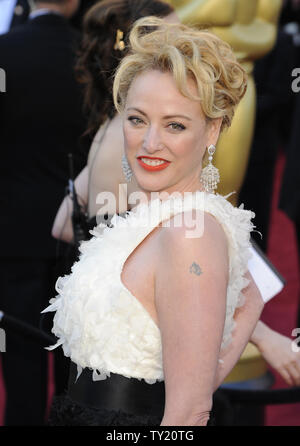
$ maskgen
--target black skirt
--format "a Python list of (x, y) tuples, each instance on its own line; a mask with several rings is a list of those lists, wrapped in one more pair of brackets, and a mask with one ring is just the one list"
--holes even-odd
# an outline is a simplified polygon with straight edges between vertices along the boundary
[[(163, 417), (165, 402), (165, 389), (164, 382), (157, 382), (153, 384), (147, 384), (144, 380), (140, 380), (133, 378), (127, 378), (121, 375), (111, 373), (109, 377), (104, 380), (98, 381), (92, 381), (92, 372), (88, 369), (84, 369), (76, 382), (77, 369), (74, 363), (71, 363), (68, 390), (65, 395), (57, 396), (53, 398), (48, 424), (50, 426), (160, 426)], [(206, 426), (216, 426), (215, 421), (213, 416), (211, 416)]]
[(69, 395), (54, 397), (48, 422), (48, 426), (159, 426), (162, 418), (158, 416), (142, 415), (136, 415), (118, 410), (96, 409), (76, 402), (69, 397)]
[(77, 369), (74, 363), (71, 363), (68, 390), (65, 395), (57, 396), (53, 398), (48, 424), (51, 426), (159, 426), (163, 417), (165, 396), (164, 382), (157, 382), (153, 384), (147, 384), (144, 380), (140, 380), (133, 378), (127, 378), (121, 375), (111, 373), (105, 380), (95, 381), (92, 380), (92, 371), (88, 369), (83, 370), (76, 382)]

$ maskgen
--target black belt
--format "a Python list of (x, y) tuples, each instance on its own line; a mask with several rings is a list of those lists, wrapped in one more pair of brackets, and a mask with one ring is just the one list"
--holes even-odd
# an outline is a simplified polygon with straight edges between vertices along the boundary
[(165, 401), (165, 386), (163, 381), (152, 384), (148, 384), (143, 380), (140, 381), (135, 378), (127, 378), (121, 375), (112, 373), (104, 380), (92, 381), (92, 370), (85, 368), (75, 383), (77, 372), (77, 366), (71, 361), (68, 394), (72, 400), (82, 405), (99, 409), (113, 410), (117, 411), (119, 410), (136, 415), (150, 415), (163, 417)]

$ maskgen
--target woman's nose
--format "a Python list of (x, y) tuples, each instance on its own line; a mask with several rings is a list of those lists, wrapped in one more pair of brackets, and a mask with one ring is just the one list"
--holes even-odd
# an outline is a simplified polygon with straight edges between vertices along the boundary
[(149, 128), (146, 133), (143, 142), (143, 149), (149, 153), (154, 153), (163, 149), (163, 144), (162, 144), (160, 135), (158, 130), (154, 128)]

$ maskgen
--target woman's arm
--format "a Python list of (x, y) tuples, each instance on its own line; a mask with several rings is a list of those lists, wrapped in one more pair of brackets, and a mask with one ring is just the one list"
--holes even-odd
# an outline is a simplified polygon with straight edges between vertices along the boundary
[[(73, 203), (70, 197), (66, 196), (63, 201), (56, 215), (52, 229), (52, 236), (55, 238), (60, 239), (66, 242), (71, 243), (74, 237), (72, 223), (71, 218), (73, 210)], [(87, 206), (88, 200), (88, 166), (86, 166), (76, 178), (74, 183), (78, 197), (79, 204), (83, 206)]]
[(261, 294), (254, 281), (249, 271), (248, 271), (245, 276), (250, 281), (247, 287), (243, 291), (245, 298), (245, 302), (243, 306), (236, 309), (234, 316), (236, 327), (232, 336), (232, 341), (228, 347), (223, 351), (221, 353), (220, 358), (224, 362), (218, 366), (214, 390), (215, 390), (219, 387), (238, 361), (251, 337), (256, 326), (264, 305)]
[(206, 425), (212, 405), (212, 400), (225, 319), (228, 276), (228, 262), (227, 241), (225, 233), (213, 216), (204, 213), (204, 234), (197, 238), (186, 238), (186, 227), (182, 226), (178, 228), (163, 228), (160, 234), (160, 245), (155, 275), (155, 299), (162, 341), (166, 397), (165, 411), (161, 426)]

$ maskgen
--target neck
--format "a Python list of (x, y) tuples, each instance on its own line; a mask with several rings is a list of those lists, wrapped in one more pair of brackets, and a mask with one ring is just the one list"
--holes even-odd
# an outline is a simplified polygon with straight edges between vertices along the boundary
[(39, 2), (35, 4), (34, 11), (37, 11), (42, 9), (46, 9), (64, 15), (65, 12), (63, 6), (58, 4), (49, 3), (45, 2)]
[(199, 180), (199, 175), (197, 171), (195, 177), (185, 180), (178, 184), (171, 186), (166, 189), (155, 192), (143, 191), (145, 193), (145, 197), (147, 197), (147, 201), (154, 199), (159, 197), (162, 201), (166, 200), (172, 196), (176, 196), (176, 195), (184, 197), (186, 193), (187, 194), (191, 194), (199, 191), (205, 191), (205, 188)]

